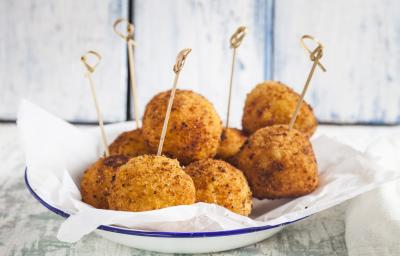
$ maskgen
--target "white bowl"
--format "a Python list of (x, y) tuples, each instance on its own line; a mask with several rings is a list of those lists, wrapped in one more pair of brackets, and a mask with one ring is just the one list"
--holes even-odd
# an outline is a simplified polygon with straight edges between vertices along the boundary
[[(105, 225), (99, 226), (95, 232), (101, 236), (112, 241), (132, 247), (140, 249), (165, 253), (208, 253), (229, 250), (246, 246), (256, 243), (270, 237), (281, 230), (284, 226), (305, 218), (272, 226), (263, 226), (231, 230), (207, 232), (162, 232), (144, 231), (125, 228), (109, 225)], [(25, 182), (28, 189), (34, 197), (43, 205), (51, 211), (65, 218), (69, 218), (69, 214), (64, 211), (53, 206), (35, 192), (37, 190), (34, 184), (29, 182), (28, 173), (28, 168), (25, 171)]]

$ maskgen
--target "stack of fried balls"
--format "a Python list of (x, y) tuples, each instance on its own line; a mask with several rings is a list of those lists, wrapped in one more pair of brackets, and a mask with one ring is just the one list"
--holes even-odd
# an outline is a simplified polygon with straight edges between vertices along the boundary
[(145, 211), (180, 205), (187, 205), (199, 202), (217, 204), (243, 216), (250, 215), (252, 208), (252, 198), (267, 199), (293, 198), (310, 193), (318, 187), (318, 173), (316, 159), (309, 139), (313, 134), (317, 126), (317, 121), (310, 106), (304, 100), (293, 129), (289, 130), (288, 125), (300, 96), (286, 85), (275, 81), (266, 81), (256, 86), (246, 97), (242, 122), (243, 130), (232, 128), (223, 128), (221, 120), (213, 106), (206, 98), (192, 91), (186, 90), (177, 90), (175, 96), (166, 133), (162, 156), (156, 155), (170, 95), (170, 91), (159, 93), (150, 100), (145, 109), (141, 128), (123, 133), (109, 146), (110, 156), (101, 158), (93, 164), (84, 172), (80, 186), (83, 201), (97, 208), (127, 211)]

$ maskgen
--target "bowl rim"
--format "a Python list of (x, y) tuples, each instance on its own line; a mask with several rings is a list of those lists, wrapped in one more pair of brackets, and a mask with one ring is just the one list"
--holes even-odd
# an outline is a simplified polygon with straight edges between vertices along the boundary
[[(109, 225), (100, 225), (97, 229), (101, 230), (106, 231), (128, 235), (141, 236), (152, 237), (175, 238), (217, 237), (226, 236), (246, 234), (249, 233), (263, 231), (276, 228), (285, 226), (292, 223), (305, 219), (310, 216), (306, 216), (292, 221), (282, 223), (275, 225), (269, 225), (253, 227), (237, 229), (219, 231), (201, 232), (172, 232), (150, 231), (143, 231)], [(67, 218), (71, 215), (56, 207), (48, 203), (36, 193), (29, 182), (27, 174), (28, 170), (28, 167), (25, 167), (25, 171), (24, 178), (26, 186), (29, 191), (36, 200), (45, 207), (49, 210), (58, 215), (64, 218)]]

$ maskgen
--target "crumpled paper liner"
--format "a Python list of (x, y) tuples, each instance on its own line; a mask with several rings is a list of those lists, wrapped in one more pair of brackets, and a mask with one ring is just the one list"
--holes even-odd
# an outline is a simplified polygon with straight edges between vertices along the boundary
[[(251, 217), (241, 216), (215, 204), (197, 203), (192, 205), (178, 206), (143, 212), (130, 212), (96, 209), (82, 202), (78, 187), (84, 170), (101, 155), (102, 149), (99, 131), (97, 127), (82, 129), (73, 126), (27, 101), (23, 101), (18, 116), (18, 126), (21, 142), (26, 154), (26, 162), (28, 169), (28, 178), (36, 193), (47, 202), (71, 215), (61, 226), (58, 233), (58, 239), (67, 242), (74, 242), (96, 229), (100, 225), (115, 225), (144, 231), (190, 232), (220, 231), (268, 225), (277, 225), (282, 223), (294, 221), (329, 208), (390, 181), (400, 179), (400, 173), (380, 166), (369, 156), (350, 147), (325, 136), (321, 136), (312, 140), (313, 146), (319, 167), (320, 185), (313, 193), (294, 199), (272, 200), (260, 200), (254, 199), (254, 207)], [(107, 126), (110, 141), (122, 131), (133, 129), (133, 124), (129, 123)]]

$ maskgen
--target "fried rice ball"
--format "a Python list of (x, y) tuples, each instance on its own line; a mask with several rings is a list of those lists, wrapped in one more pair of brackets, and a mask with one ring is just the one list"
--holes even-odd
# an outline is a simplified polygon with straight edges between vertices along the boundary
[(228, 163), (221, 160), (208, 159), (197, 161), (192, 163), (185, 168), (185, 172), (191, 176), (194, 182), (196, 189), (196, 201), (199, 202), (214, 203), (224, 207), (238, 214), (246, 216), (250, 214), (252, 207), (252, 194), (246, 179), (242, 172)]
[(141, 155), (148, 154), (149, 152), (148, 148), (145, 143), (142, 133), (142, 129), (135, 129), (135, 130), (123, 132), (117, 137), (109, 147), (110, 155), (125, 155), (131, 157), (135, 157)]
[[(220, 141), (222, 130), (222, 123), (212, 104), (207, 99), (200, 95), (191, 91), (185, 90), (177, 90), (172, 107), (169, 121), (163, 148), (163, 154), (170, 157), (178, 159), (182, 164), (186, 165), (193, 161), (214, 157), (217, 152)], [(159, 143), (168, 103), (171, 91), (167, 91), (154, 96), (148, 104), (147, 104), (143, 118), (143, 125), (142, 129), (145, 140), (152, 152), (155, 153)]]
[(172, 206), (193, 204), (195, 201), (195, 187), (193, 181), (190, 176), (183, 171), (177, 160), (168, 158), (163, 156), (147, 155), (144, 155), (132, 158), (129, 162), (121, 166), (115, 177), (108, 199), (110, 209), (128, 211), (145, 211), (159, 209)]
[[(299, 95), (286, 85), (282, 83), (274, 81), (266, 81), (260, 84), (259, 84), (248, 94), (245, 102), (244, 111), (242, 119), (242, 125), (244, 130), (247, 134), (251, 134), (263, 127), (279, 124), (288, 125), (300, 97)], [(307, 137), (311, 137), (317, 126), (317, 121), (310, 106), (304, 100), (294, 126), (294, 128), (304, 133)]]
[(220, 159), (222, 159), (230, 163), (233, 161), (234, 157), (240, 150), (245, 143), (247, 139), (247, 138), (239, 129), (233, 128), (224, 128), (221, 137), (221, 142), (218, 149), (216, 157)]
[(93, 206), (93, 207), (103, 209), (108, 209), (109, 207), (107, 199), (113, 178), (115, 175), (119, 167), (129, 161), (129, 157), (122, 155), (114, 155), (107, 157), (101, 158), (93, 164), (85, 171), (80, 184), (80, 188), (82, 199), (82, 201)]
[(266, 199), (291, 198), (301, 196), (310, 193), (316, 189), (318, 185), (318, 172), (316, 159), (311, 144), (304, 134), (294, 129), (289, 131), (288, 126), (280, 125), (274, 125), (260, 129), (251, 136), (246, 144), (238, 155), (237, 160), (238, 168), (243, 171), (248, 181), (254, 196), (260, 199)]

